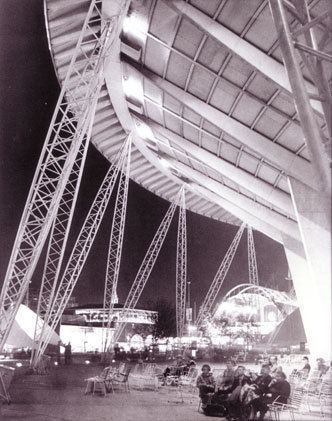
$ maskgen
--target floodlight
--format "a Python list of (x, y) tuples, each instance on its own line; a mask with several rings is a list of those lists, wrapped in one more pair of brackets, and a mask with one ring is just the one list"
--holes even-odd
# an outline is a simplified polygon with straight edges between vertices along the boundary
[(131, 13), (131, 14), (125, 17), (123, 21), (123, 25), (122, 30), (125, 35), (130, 35), (136, 38), (143, 44), (146, 36), (146, 27), (147, 25), (145, 17), (136, 13)]
[(137, 77), (131, 76), (124, 76), (122, 79), (123, 86), (123, 90), (126, 97), (132, 99), (140, 104), (144, 103), (143, 88), (141, 82)]

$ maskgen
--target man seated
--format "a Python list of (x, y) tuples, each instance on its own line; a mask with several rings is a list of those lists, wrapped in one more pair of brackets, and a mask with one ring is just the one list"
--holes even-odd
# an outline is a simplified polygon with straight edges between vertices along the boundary
[(207, 364), (202, 365), (202, 372), (198, 377), (196, 381), (196, 385), (199, 389), (199, 397), (201, 398), (202, 404), (202, 405), (203, 410), (206, 406), (206, 405), (209, 400), (210, 396), (214, 393), (215, 389), (215, 380), (213, 376), (211, 371), (211, 367)]
[(319, 372), (319, 376), (321, 377), (326, 374), (329, 368), (326, 364), (324, 359), (323, 358), (319, 358), (316, 360), (317, 364), (317, 369)]
[(228, 360), (226, 363), (226, 368), (223, 373), (216, 378), (216, 383), (217, 389), (226, 389), (232, 385), (234, 380), (235, 374), (235, 362)]
[(304, 379), (307, 378), (311, 369), (311, 367), (309, 363), (309, 358), (306, 356), (304, 356), (303, 359), (304, 366), (298, 372), (299, 376)]
[(218, 389), (210, 398), (203, 412), (208, 415), (213, 415), (224, 416), (227, 414), (228, 419), (244, 419), (242, 412), (243, 407), (241, 399), (241, 394), (242, 388), (251, 383), (251, 379), (246, 375), (244, 366), (239, 366), (235, 372), (232, 384), (223, 387)]
[(268, 405), (273, 402), (277, 402), (281, 404), (286, 404), (288, 399), (290, 395), (291, 390), (290, 385), (286, 379), (286, 375), (282, 372), (277, 372), (266, 388), (264, 384), (264, 386), (260, 389), (265, 391), (259, 396), (255, 398), (250, 402), (251, 410), (249, 418), (251, 420), (255, 420), (259, 411), (259, 420), (263, 420), (265, 415), (268, 410)]

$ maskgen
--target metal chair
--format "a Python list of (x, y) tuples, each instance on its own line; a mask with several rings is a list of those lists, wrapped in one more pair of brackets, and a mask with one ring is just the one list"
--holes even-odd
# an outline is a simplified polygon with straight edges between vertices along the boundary
[(129, 382), (128, 380), (130, 372), (130, 367), (125, 367), (123, 371), (118, 373), (117, 375), (110, 379), (110, 384), (111, 386), (113, 391), (117, 389), (121, 389), (128, 393), (130, 392)]
[(110, 372), (110, 367), (109, 367), (104, 368), (104, 369), (100, 375), (86, 379), (87, 383), (85, 391), (85, 394), (92, 393), (93, 395), (98, 392), (100, 392), (105, 397), (108, 390), (107, 391), (107, 386), (106, 381), (108, 376)]
[(318, 399), (320, 410), (321, 415), (324, 417), (326, 414), (326, 408), (331, 408), (332, 406), (332, 383), (331, 379), (323, 379), (320, 386), (318, 393)]
[(272, 415), (276, 421), (280, 421), (280, 414), (283, 412), (289, 412), (292, 421), (295, 421), (294, 413), (302, 413), (301, 408), (303, 404), (303, 392), (301, 388), (294, 388), (291, 394), (287, 404), (283, 404), (278, 402), (278, 396), (272, 404), (268, 405), (269, 411), (272, 419)]

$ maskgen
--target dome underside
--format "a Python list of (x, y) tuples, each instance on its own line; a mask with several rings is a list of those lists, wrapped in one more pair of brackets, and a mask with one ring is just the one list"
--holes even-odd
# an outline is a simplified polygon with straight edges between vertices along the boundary
[[(295, 220), (289, 206), (278, 204), (291, 201), (286, 172), (266, 155), (245, 145), (243, 141), (221, 128), (215, 117), (198, 112), (162, 85), (166, 82), (209, 106), (210, 110), (220, 112), (245, 128), (249, 129), (252, 135), (278, 146), (295, 158), (310, 164), (310, 158), (296, 112), (292, 96), (278, 85), (186, 17), (162, 0), (148, 0), (144, 2), (133, 1), (128, 12), (145, 21), (145, 32), (136, 43), (134, 34), (122, 31), (121, 58), (126, 77), (134, 77), (138, 72), (143, 89), (143, 97), (139, 106), (127, 105), (130, 111), (152, 128), (156, 141), (150, 149), (158, 158), (163, 157), (174, 165), (173, 175), (179, 179), (178, 183), (159, 169), (137, 147), (133, 147), (131, 166), (131, 178), (140, 185), (167, 200), (172, 200), (183, 180), (199, 185), (200, 189), (187, 188), (186, 193), (186, 208), (192, 211), (230, 224), (240, 224), (238, 218), (199, 192), (212, 186), (229, 191), (231, 195), (254, 203), (275, 213), (278, 217)], [(191, 0), (190, 5), (282, 65), (282, 59), (267, 0), (242, 1), (222, 0), (199, 1)], [(60, 85), (63, 81), (90, 3), (85, 0), (67, 2), (56, 0), (46, 0), (46, 14), (50, 48)], [(115, 111), (106, 84), (101, 91), (92, 132), (92, 143), (111, 163), (127, 136)], [(311, 13), (318, 16), (324, 8), (324, 1), (312, 1), (310, 7)], [(250, 179), (271, 193), (258, 194), (247, 184)], [(223, 165), (234, 168), (234, 177), (224, 173)], [(248, 181), (243, 184), (237, 182), (239, 173)], [(281, 197), (285, 201), (270, 201), (269, 196)], [(323, 120), (318, 116), (320, 126), (326, 130)], [(289, 17), (292, 26), (296, 27), (295, 20)], [(303, 72), (310, 84), (309, 73)], [(180, 147), (184, 139), (187, 147)], [(215, 164), (220, 159), (220, 169)], [(198, 148), (204, 152), (200, 157)], [(190, 150), (196, 147), (196, 154)]]

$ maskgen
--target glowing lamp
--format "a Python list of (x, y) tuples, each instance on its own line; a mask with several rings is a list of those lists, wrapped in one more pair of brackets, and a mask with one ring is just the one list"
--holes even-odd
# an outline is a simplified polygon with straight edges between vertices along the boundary
[(85, 360), (85, 364), (87, 365), (91, 363), (90, 362), (89, 360)]
[(146, 124), (145, 123), (136, 121), (136, 127), (138, 135), (143, 139), (147, 139), (152, 140), (154, 139), (154, 136), (150, 127)]
[(22, 367), (22, 363), (18, 362), (17, 364), (16, 362), (16, 367)]
[(58, 362), (56, 360), (54, 363), (55, 366), (58, 366)]
[(142, 42), (143, 42), (146, 35), (146, 22), (144, 16), (139, 15), (136, 13), (131, 13), (131, 14), (125, 17), (123, 21), (123, 25), (122, 29), (124, 34), (129, 35), (129, 34), (133, 36)]
[(141, 81), (137, 78), (133, 76), (126, 76), (122, 78), (123, 86), (123, 91), (127, 98), (131, 98), (137, 101), (141, 104), (142, 104), (144, 100), (143, 95), (142, 85)]

